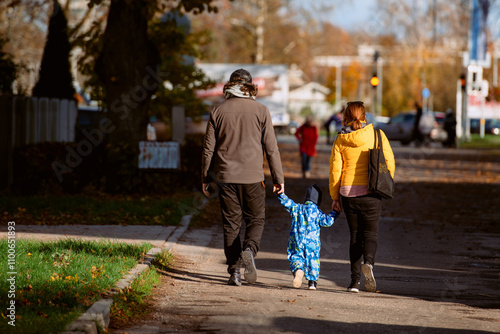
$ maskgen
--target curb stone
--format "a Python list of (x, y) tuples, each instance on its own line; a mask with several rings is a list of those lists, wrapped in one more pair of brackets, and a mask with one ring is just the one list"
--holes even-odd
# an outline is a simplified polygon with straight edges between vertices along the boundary
[[(108, 293), (109, 298), (103, 298), (96, 302), (84, 313), (78, 318), (68, 325), (62, 334), (97, 334), (102, 330), (107, 330), (110, 320), (110, 309), (113, 302), (112, 295), (119, 293), (123, 289), (127, 288), (138, 275), (150, 266), (156, 255), (163, 250), (171, 250), (187, 229), (191, 220), (193, 215), (186, 215), (182, 217), (180, 224), (167, 239), (161, 247), (155, 247), (151, 248), (142, 261), (134, 267), (121, 279), (114, 286)], [(205, 198), (200, 206), (202, 207), (209, 201)]]

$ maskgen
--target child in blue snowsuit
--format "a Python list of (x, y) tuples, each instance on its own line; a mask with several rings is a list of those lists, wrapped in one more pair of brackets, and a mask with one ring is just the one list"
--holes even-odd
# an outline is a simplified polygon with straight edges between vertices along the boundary
[(289, 237), (287, 253), (287, 258), (290, 263), (290, 268), (294, 276), (293, 285), (296, 289), (301, 286), (304, 275), (309, 282), (309, 289), (316, 290), (320, 269), (320, 263), (319, 259), (321, 246), (320, 241), (320, 227), (330, 227), (338, 215), (338, 212), (332, 211), (327, 215), (322, 212), (318, 207), (321, 202), (322, 193), (320, 188), (315, 184), (307, 189), (304, 204), (297, 204), (283, 193), (278, 196), (281, 203), (292, 217), (292, 223)]

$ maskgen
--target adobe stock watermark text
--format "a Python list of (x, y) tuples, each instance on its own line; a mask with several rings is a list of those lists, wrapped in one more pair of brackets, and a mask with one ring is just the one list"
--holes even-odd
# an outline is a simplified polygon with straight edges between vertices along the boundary
[(7, 255), (7, 274), (8, 290), (7, 295), (8, 299), (7, 312), (6, 316), (9, 325), (15, 326), (16, 318), (16, 303), (15, 299), (16, 295), (16, 277), (17, 273), (16, 268), (16, 241), (15, 222), (11, 221), (8, 224), (8, 236), (7, 243), (8, 241)]

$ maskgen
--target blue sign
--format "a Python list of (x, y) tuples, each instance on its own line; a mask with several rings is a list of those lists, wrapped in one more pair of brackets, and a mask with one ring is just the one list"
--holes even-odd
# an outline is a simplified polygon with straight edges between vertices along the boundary
[(430, 96), (430, 92), (428, 88), (424, 88), (422, 91), (422, 94), (423, 98), (428, 98)]
[(474, 61), (484, 60), (486, 58), (487, 44), (486, 28), (490, 2), (489, 0), (472, 0), (472, 3), (470, 19), (470, 27), (469, 42), (468, 40), (469, 47), (470, 59)]

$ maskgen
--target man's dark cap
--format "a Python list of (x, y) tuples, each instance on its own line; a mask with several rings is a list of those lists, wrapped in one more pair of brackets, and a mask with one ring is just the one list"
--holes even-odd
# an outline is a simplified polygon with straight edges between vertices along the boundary
[(230, 82), (241, 83), (252, 83), (252, 77), (249, 72), (241, 68), (237, 70), (232, 73), (229, 80)]
[(322, 192), (319, 186), (315, 184), (306, 189), (305, 203), (307, 201), (310, 201), (314, 203), (319, 206), (321, 204), (322, 196)]

